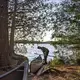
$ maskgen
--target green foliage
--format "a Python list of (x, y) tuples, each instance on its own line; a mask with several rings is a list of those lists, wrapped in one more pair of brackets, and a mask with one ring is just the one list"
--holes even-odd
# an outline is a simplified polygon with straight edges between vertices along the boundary
[(64, 65), (64, 61), (62, 59), (55, 57), (54, 60), (53, 59), (50, 63), (50, 68), (54, 68), (55, 66), (59, 66)]
[(71, 0), (76, 2), (79, 1), (80, 1), (80, 0)]
[(76, 65), (76, 60), (75, 59), (71, 59), (69, 60), (70, 64), (71, 65)]
[[(14, 39), (17, 40), (24, 40), (22, 39), (27, 40), (32, 40), (30, 41), (34, 40), (32, 41), (40, 40), (46, 35), (46, 31), (52, 30), (51, 29), (53, 26), (53, 22), (55, 22), (50, 20), (53, 20), (54, 16), (53, 12), (54, 12), (53, 8), (56, 7), (53, 3), (51, 4), (44, 4), (44, 1), (40, 0), (41, 1), (35, 0), (30, 0), (20, 1), (18, 0), (17, 3), (18, 3), (16, 9), (17, 7), (15, 18), (15, 27), (16, 25)], [(11, 27), (12, 17), (14, 13), (13, 12), (12, 7), (14, 7), (14, 2), (15, 1), (11, 0), (9, 2), (9, 27)]]
[(76, 61), (77, 65), (80, 65), (80, 58), (77, 58)]

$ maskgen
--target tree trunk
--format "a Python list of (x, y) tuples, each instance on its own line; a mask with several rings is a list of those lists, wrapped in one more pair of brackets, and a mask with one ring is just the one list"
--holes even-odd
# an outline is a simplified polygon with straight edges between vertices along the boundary
[(10, 65), (9, 60), (9, 44), (8, 31), (8, 0), (0, 0), (0, 67), (2, 67)]
[(17, 4), (17, 0), (14, 0), (15, 4), (14, 6), (14, 10), (12, 20), (11, 32), (10, 37), (10, 44), (11, 52), (10, 57), (11, 55), (11, 58), (14, 53), (14, 36), (15, 24), (15, 20), (16, 12)]

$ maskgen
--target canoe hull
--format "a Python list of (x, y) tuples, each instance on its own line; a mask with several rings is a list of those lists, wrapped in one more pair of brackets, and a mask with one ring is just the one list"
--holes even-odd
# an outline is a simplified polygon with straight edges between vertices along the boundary
[(22, 80), (23, 78), (23, 76), (24, 70), (20, 70), (20, 68), (16, 70), (7, 75), (6, 75), (0, 79), (1, 80)]
[(0, 76), (0, 80), (29, 80), (27, 79), (28, 73), (28, 61), (26, 61), (22, 63), (13, 69), (1, 75)]

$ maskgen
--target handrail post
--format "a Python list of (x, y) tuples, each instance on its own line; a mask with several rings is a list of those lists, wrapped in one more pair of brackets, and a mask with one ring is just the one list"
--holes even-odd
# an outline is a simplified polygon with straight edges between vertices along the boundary
[(24, 65), (24, 69), (23, 80), (28, 80), (28, 65), (29, 67), (28, 61), (25, 61)]

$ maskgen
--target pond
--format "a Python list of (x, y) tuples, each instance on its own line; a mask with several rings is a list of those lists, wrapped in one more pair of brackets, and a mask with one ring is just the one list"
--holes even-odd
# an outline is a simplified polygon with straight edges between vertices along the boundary
[(15, 51), (17, 54), (21, 54), (27, 57), (28, 57), (28, 58), (31, 63), (32, 60), (40, 55), (41, 55), (41, 56), (43, 60), (43, 53), (40, 49), (36, 48), (39, 46), (46, 47), (49, 51), (49, 55), (47, 60), (49, 61), (53, 59), (54, 53), (53, 55), (54, 49), (54, 47), (52, 45), (48, 44), (37, 44), (31, 45), (25, 44), (27, 45), (20, 44), (15, 45), (18, 47), (15, 47)]
[[(28, 57), (30, 63), (34, 58), (35, 58), (39, 56), (40, 54), (43, 60), (43, 52), (39, 49), (36, 47), (40, 46), (45, 47), (49, 50), (49, 54), (47, 60), (48, 61), (52, 61), (50, 60), (54, 59), (55, 56), (60, 57), (64, 58), (62, 59), (69, 59), (74, 58), (74, 60), (76, 55), (73, 54), (77, 51), (72, 49), (73, 45), (67, 45), (69, 44), (63, 45), (53, 45), (55, 46), (48, 44), (33, 44), (35, 45), (29, 44), (16, 44), (15, 47), (15, 52), (18, 54), (24, 55), (24, 56)], [(65, 61), (66, 61), (67, 60), (65, 60)]]

